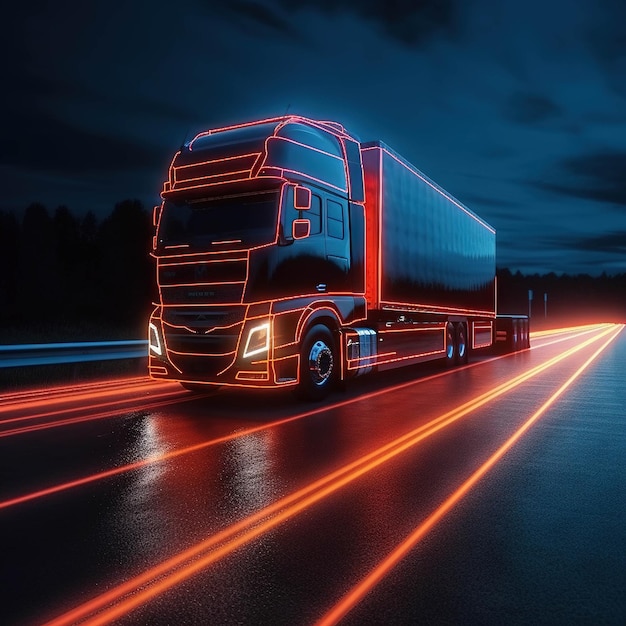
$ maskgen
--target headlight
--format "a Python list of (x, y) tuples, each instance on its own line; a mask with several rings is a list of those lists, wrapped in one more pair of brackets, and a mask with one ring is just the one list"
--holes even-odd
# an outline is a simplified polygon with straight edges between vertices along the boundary
[(269, 321), (251, 328), (249, 331), (243, 354), (243, 358), (247, 358), (268, 351), (269, 347), (270, 333), (270, 325)]
[(161, 344), (157, 327), (153, 323), (149, 323), (149, 350), (154, 353), (158, 355), (162, 354)]

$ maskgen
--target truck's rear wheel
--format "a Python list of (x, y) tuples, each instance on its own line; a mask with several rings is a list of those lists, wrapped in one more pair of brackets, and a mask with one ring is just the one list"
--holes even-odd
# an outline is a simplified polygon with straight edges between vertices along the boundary
[(447, 367), (451, 367), (455, 365), (457, 352), (457, 339), (455, 327), (452, 323), (448, 322), (446, 326), (445, 345), (445, 362)]
[(323, 398), (330, 392), (336, 381), (338, 366), (332, 334), (326, 326), (319, 324), (312, 327), (307, 333), (301, 345), (298, 395), (304, 399), (319, 400)]
[(463, 365), (468, 363), (468, 350), (467, 331), (467, 327), (465, 323), (458, 323), (456, 326), (456, 363), (459, 365)]

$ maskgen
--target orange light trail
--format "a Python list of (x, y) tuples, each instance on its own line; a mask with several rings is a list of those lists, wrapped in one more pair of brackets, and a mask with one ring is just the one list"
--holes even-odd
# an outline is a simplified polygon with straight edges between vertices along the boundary
[[(114, 401), (92, 404), (85, 406), (78, 406), (70, 408), (65, 408), (41, 413), (11, 418), (0, 420), (0, 426), (14, 423), (46, 418), (80, 411), (101, 409), (113, 406), (119, 406), (123, 403), (140, 401), (140, 398), (132, 398), (119, 399)], [(153, 399), (176, 396), (181, 396), (186, 395), (184, 391), (176, 385), (175, 389), (166, 393), (154, 394), (150, 396)], [(65, 400), (57, 400), (57, 402), (72, 400), (72, 402), (80, 398), (73, 396)], [(45, 402), (40, 401), (32, 404), (38, 406), (45, 405)], [(88, 398), (101, 397), (100, 394), (95, 395), (89, 394)], [(153, 390), (156, 388), (151, 384), (147, 385)], [(140, 391), (140, 389), (136, 389), (135, 391)], [(104, 393), (101, 395), (110, 395)], [(171, 382), (168, 386), (172, 386)], [(22, 409), (26, 407), (19, 407)]]
[(4, 395), (0, 395), (0, 403), (7, 402), (15, 402), (22, 399), (30, 398), (34, 398), (42, 396), (50, 397), (51, 395), (64, 394), (77, 391), (77, 390), (98, 389), (103, 387), (124, 386), (147, 382), (151, 379), (145, 375), (140, 377), (125, 377), (92, 382), (78, 385), (64, 385), (41, 388), (32, 388), (8, 393)]
[(538, 331), (531, 331), (530, 336), (533, 337), (540, 337), (548, 335), (554, 335), (566, 333), (575, 332), (585, 329), (592, 331), (605, 325), (600, 323), (601, 324), (596, 324), (580, 325), (576, 326), (553, 329)]
[(376, 468), (468, 414), (483, 406), (609, 334), (611, 338), (595, 353), (594, 358), (618, 335), (622, 327), (615, 331), (615, 326), (611, 325), (599, 334), (547, 361), (450, 411), (302, 488), (213, 535), (193, 546), (66, 613), (48, 622), (47, 626), (65, 626), (79, 622), (91, 625), (107, 624), (151, 600), (229, 554)]
[[(414, 381), (399, 384), (393, 387), (370, 393), (358, 397), (308, 411), (260, 426), (250, 428), (183, 448), (90, 475), (6, 500), (0, 502), (0, 510), (43, 497), (51, 495), (142, 468), (152, 464), (165, 462), (180, 456), (193, 453), (226, 442), (262, 431), (274, 428), (330, 410), (341, 408), (357, 402), (373, 398), (388, 393), (392, 393), (408, 387), (428, 382), (441, 377), (450, 375), (461, 369), (476, 367), (482, 365), (477, 362), (452, 371), (448, 370)], [(99, 419), (116, 415), (116, 411), (96, 416), (86, 417), (83, 421), (90, 419)], [(510, 353), (487, 360), (482, 364), (510, 357)], [(41, 429), (36, 427), (29, 429), (18, 429), (11, 434), (17, 434)], [(64, 421), (57, 425), (67, 425), (81, 420), (76, 419)], [(161, 406), (177, 402), (162, 402), (155, 406)], [(192, 397), (179, 400), (184, 401), (197, 399), (197, 397)], [(554, 342), (564, 341), (564, 339), (558, 339)], [(552, 341), (542, 346), (551, 345)], [(56, 422), (47, 427), (53, 427)], [(149, 406), (144, 408), (157, 408)]]
[[(73, 401), (93, 400), (98, 398), (102, 398), (120, 393), (119, 389), (106, 386), (104, 390), (100, 390), (100, 386), (83, 391), (70, 388), (63, 388), (56, 395), (52, 389), (52, 398), (47, 393), (43, 399), (23, 399), (22, 394), (16, 395), (15, 400), (11, 396), (7, 397), (7, 401), (0, 406), (0, 413), (12, 412), (22, 410), (31, 410), (38, 407), (59, 403)], [(158, 382), (149, 379), (141, 379), (142, 382), (135, 384), (130, 388), (126, 387), (122, 387), (122, 393), (128, 394), (146, 391), (153, 391), (169, 387), (177, 387), (172, 381)], [(1, 423), (6, 423), (14, 420), (11, 419), (0, 422)]]
[[(181, 390), (173, 393), (164, 394), (153, 396), (153, 399), (160, 398), (172, 398), (165, 400), (155, 401), (138, 405), (127, 405), (119, 406), (119, 403), (108, 403), (111, 404), (118, 404), (118, 408), (109, 411), (84, 415), (78, 417), (55, 420), (29, 426), (0, 431), (0, 438), (35, 432), (48, 429), (118, 416), (123, 412), (130, 409), (135, 410), (150, 410), (173, 404), (197, 400), (198, 398), (188, 394)], [(48, 417), (69, 412), (69, 411), (61, 411), (42, 415)], [(33, 419), (32, 418), (17, 418), (14, 420), (6, 420), (0, 424), (25, 419)], [(71, 411), (85, 410), (81, 408), (71, 409)], [(91, 409), (98, 407), (89, 407)]]
[(620, 326), (549, 398), (546, 402), (525, 421), (514, 433), (431, 514), (360, 582), (355, 586), (329, 611), (317, 622), (316, 626), (330, 626), (336, 624), (362, 600), (425, 536), (442, 518), (454, 508), (521, 438), (533, 425), (579, 377), (591, 364), (619, 335), (624, 326)]

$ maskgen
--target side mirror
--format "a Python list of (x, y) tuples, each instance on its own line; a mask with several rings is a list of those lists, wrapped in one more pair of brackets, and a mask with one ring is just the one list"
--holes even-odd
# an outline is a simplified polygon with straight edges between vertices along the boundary
[(305, 187), (300, 186), (296, 186), (294, 192), (294, 208), (297, 210), (305, 210), (310, 209), (311, 205), (311, 190)]
[(156, 227), (157, 225), (161, 210), (161, 205), (157, 205), (153, 207), (152, 218), (152, 223), (153, 227)]
[(292, 224), (292, 235), (294, 240), (307, 238), (310, 233), (310, 220), (306, 219), (295, 219)]

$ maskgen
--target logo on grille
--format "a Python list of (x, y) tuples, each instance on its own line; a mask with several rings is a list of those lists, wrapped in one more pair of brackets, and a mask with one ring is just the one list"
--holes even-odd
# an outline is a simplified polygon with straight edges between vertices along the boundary
[(215, 297), (215, 292), (213, 291), (191, 291), (187, 292), (187, 297), (192, 298), (210, 298)]

